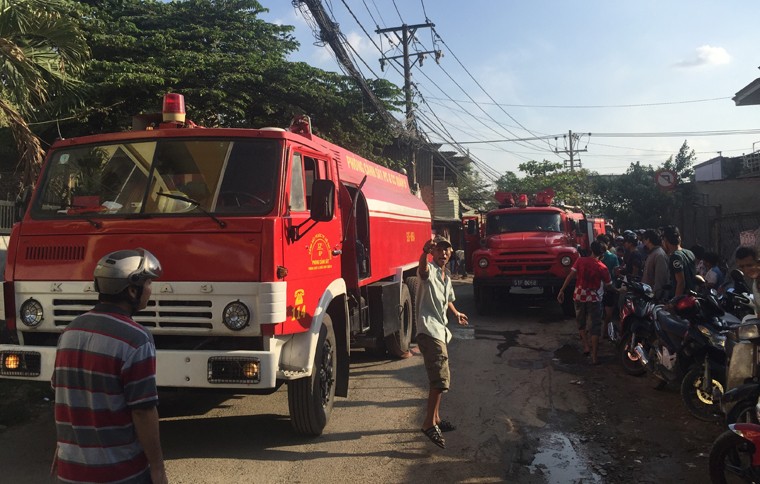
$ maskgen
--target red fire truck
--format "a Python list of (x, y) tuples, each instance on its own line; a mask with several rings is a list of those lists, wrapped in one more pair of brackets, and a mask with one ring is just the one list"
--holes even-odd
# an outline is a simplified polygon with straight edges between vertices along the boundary
[[(479, 221), (471, 218), (465, 222), (465, 247), (476, 247), (469, 256), (474, 276), (473, 284), (476, 307), (479, 313), (487, 313), (496, 300), (498, 291), (509, 291), (513, 288), (543, 288), (544, 293), (556, 295), (574, 262), (579, 256), (579, 251), (588, 248), (591, 241), (605, 231), (604, 219), (598, 218), (589, 218), (578, 208), (562, 206), (553, 206), (554, 190), (548, 189), (538, 193), (529, 201), (527, 194), (497, 192), (496, 197), (500, 207), (490, 211)], [(566, 316), (574, 316), (572, 296), (566, 296), (563, 311)], [(567, 290), (572, 293), (572, 287)]]
[(36, 188), (22, 194), (23, 215), (10, 237), (4, 283), (7, 340), (0, 347), (0, 378), (50, 380), (58, 336), (73, 318), (92, 308), (97, 299), (91, 275), (98, 259), (114, 250), (143, 247), (159, 257), (165, 274), (153, 284), (153, 301), (134, 318), (152, 331), (157, 347), (157, 380), (160, 387), (211, 389), (233, 393), (271, 393), (287, 382), (291, 421), (298, 434), (321, 435), (331, 413), (335, 396), (348, 396), (349, 348), (360, 346), (401, 356), (409, 347), (414, 314), (409, 286), (413, 286), (421, 246), (431, 233), (431, 218), (425, 204), (409, 191), (407, 178), (313, 135), (308, 118), (298, 118), (288, 130), (276, 128), (250, 129), (200, 128), (184, 118), (184, 98), (175, 94), (165, 97), (163, 117), (141, 116), (136, 130), (56, 141), (49, 151)]

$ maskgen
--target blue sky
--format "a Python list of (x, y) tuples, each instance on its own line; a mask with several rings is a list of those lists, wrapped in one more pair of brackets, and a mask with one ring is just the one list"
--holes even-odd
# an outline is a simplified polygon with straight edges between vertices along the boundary
[[(634, 160), (657, 166), (676, 153), (685, 140), (697, 153), (697, 163), (719, 155), (738, 156), (760, 148), (760, 106), (737, 107), (731, 98), (760, 74), (760, 30), (755, 26), (760, 7), (756, 0), (713, 1), (688, 0), (617, 2), (602, 0), (575, 1), (411, 0), (323, 0), (323, 6), (331, 12), (348, 42), (373, 71), (356, 60), (365, 77), (382, 77), (402, 86), (403, 78), (394, 68), (380, 69), (378, 44), (387, 56), (399, 55), (386, 38), (374, 34), (375, 29), (432, 22), (440, 39), (435, 45), (429, 28), (417, 30), (418, 50), (442, 49), (444, 56), (437, 66), (431, 57), (413, 68), (413, 80), (422, 97), (416, 97), (423, 129), (431, 141), (445, 143), (460, 142), (459, 150), (470, 150), (486, 176), (517, 170), (518, 164), (531, 159), (559, 161), (568, 155), (554, 153), (568, 148), (562, 134), (583, 132), (578, 147), (589, 150), (579, 154), (583, 167), (602, 173), (622, 173)], [(332, 71), (341, 71), (328, 47), (314, 46), (314, 34), (303, 14), (285, 0), (259, 0), (270, 12), (262, 17), (270, 22), (293, 25), (302, 48), (290, 58)], [(470, 142), (549, 136), (547, 141), (474, 143)], [(700, 131), (750, 131), (742, 134), (701, 136)], [(350, 14), (346, 4), (371, 36), (370, 40)], [(641, 136), (640, 133), (675, 133), (679, 136)], [(443, 150), (458, 149), (448, 143)]]

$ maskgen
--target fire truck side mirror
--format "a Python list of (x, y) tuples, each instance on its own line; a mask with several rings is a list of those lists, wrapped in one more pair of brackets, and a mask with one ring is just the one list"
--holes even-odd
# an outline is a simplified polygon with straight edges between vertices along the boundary
[(476, 235), (477, 231), (477, 224), (475, 220), (468, 220), (466, 226), (466, 231), (468, 235)]
[(18, 222), (22, 220), (25, 213), (28, 207), (29, 202), (31, 198), (33, 187), (32, 185), (27, 185), (29, 186), (24, 187), (17, 197), (15, 202), (15, 206), (14, 215), (15, 219), (14, 222)]
[(582, 220), (578, 222), (577, 233), (579, 235), (584, 235), (587, 231), (587, 223), (589, 223), (585, 220)]
[(311, 219), (320, 222), (326, 222), (332, 220), (334, 215), (335, 197), (335, 184), (330, 180), (315, 180), (312, 185), (311, 204)]

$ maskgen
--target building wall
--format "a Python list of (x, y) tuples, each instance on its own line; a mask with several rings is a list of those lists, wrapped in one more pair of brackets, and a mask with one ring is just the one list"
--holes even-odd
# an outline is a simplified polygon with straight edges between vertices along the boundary
[(683, 239), (683, 246), (687, 248), (697, 244), (716, 252), (726, 261), (731, 261), (734, 251), (740, 244), (741, 234), (750, 231), (754, 231), (760, 228), (760, 206), (757, 202), (760, 189), (760, 177), (703, 182), (694, 183), (695, 195), (692, 202), (685, 204), (680, 222)]

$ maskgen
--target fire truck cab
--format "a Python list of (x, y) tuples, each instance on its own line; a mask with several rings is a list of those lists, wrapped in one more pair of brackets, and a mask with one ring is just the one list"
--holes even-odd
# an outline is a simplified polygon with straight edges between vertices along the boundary
[(252, 129), (200, 128), (184, 119), (184, 100), (178, 95), (166, 96), (163, 117), (141, 116), (136, 130), (56, 141), (48, 152), (36, 188), (24, 196), (26, 211), (11, 233), (4, 279), (6, 341), (0, 341), (0, 378), (50, 380), (58, 337), (74, 318), (91, 309), (99, 298), (92, 281), (94, 265), (102, 256), (115, 250), (143, 247), (157, 256), (165, 272), (153, 285), (153, 297), (147, 308), (133, 316), (153, 334), (157, 350), (157, 381), (160, 388), (211, 389), (233, 393), (272, 393), (286, 382), (292, 424), (298, 434), (320, 435), (328, 421), (336, 395), (347, 396), (350, 347), (360, 346), (401, 356), (409, 347), (414, 316), (410, 286), (414, 286), (421, 245), (431, 234), (430, 214), (424, 203), (410, 192), (406, 176), (376, 164), (312, 134), (308, 118), (297, 119), (288, 130), (277, 128)]
[[(538, 193), (530, 200), (527, 194), (497, 192), (496, 197), (500, 207), (486, 213), (479, 224), (475, 220), (467, 221), (465, 247), (477, 246), (470, 255), (473, 273), (473, 285), (476, 307), (479, 313), (487, 313), (498, 299), (497, 293), (510, 291), (514, 288), (541, 288), (545, 294), (555, 295), (562, 285), (570, 269), (582, 250), (587, 249), (596, 236), (604, 232), (604, 219), (588, 218), (579, 208), (552, 205), (554, 194), (553, 190), (548, 189)], [(572, 296), (566, 298), (562, 309), (566, 317), (574, 315)], [(572, 294), (572, 286), (566, 290)]]

